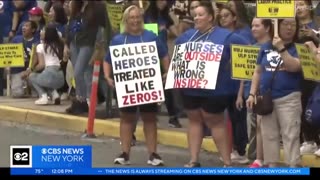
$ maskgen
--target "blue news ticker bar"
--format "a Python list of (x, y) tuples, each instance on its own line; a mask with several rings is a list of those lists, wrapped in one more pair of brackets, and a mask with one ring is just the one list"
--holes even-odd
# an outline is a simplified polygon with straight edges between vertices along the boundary
[(75, 168), (15, 168), (11, 168), (11, 175), (310, 175), (310, 168)]

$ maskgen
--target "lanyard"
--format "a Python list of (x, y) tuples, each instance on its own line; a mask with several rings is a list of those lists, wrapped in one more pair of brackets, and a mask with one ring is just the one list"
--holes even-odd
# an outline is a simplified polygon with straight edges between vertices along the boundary
[[(124, 44), (127, 44), (127, 41), (128, 35), (125, 36)], [(140, 35), (140, 40), (142, 44), (144, 42), (142, 36), (143, 35)]]
[[(206, 36), (205, 42), (206, 41), (207, 41), (209, 37), (215, 28), (216, 27), (213, 27), (211, 28), (201, 35), (194, 40), (193, 41), (196, 42), (198, 41), (205, 36)], [(194, 38), (199, 31), (198, 29), (187, 42), (192, 41), (193, 38)]]

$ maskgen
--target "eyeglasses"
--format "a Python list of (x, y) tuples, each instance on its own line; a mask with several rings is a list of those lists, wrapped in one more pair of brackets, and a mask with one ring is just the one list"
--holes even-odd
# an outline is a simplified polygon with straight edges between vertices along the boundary
[(288, 28), (289, 27), (294, 28), (298, 25), (296, 23), (292, 23), (284, 22), (280, 24), (283, 26), (284, 26)]

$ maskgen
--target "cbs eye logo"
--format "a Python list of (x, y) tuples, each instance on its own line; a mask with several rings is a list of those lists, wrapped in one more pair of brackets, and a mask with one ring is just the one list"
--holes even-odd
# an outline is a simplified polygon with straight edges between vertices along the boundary
[(10, 167), (28, 168), (32, 167), (32, 147), (30, 146), (10, 146)]

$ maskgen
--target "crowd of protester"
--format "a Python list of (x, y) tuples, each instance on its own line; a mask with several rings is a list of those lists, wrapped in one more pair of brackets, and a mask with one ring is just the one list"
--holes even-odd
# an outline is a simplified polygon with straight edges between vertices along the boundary
[[(98, 96), (99, 102), (110, 101), (115, 97), (115, 91), (112, 70), (112, 60), (108, 50), (109, 46), (156, 41), (162, 74), (165, 79), (169, 67), (173, 45), (189, 42), (211, 42), (224, 45), (223, 52), (218, 73), (217, 84), (215, 90), (192, 89), (173, 89), (165, 90), (165, 104), (168, 114), (168, 125), (175, 128), (182, 128), (180, 116), (186, 115), (188, 119), (187, 131), (190, 159), (184, 167), (200, 167), (199, 155), (203, 138), (209, 136), (213, 139), (221, 156), (224, 168), (238, 164), (249, 164), (249, 167), (274, 167), (279, 166), (281, 144), (284, 150), (285, 164), (291, 167), (301, 166), (301, 155), (306, 154), (320, 155), (320, 127), (314, 126), (306, 120), (305, 113), (307, 104), (318, 83), (303, 79), (301, 64), (294, 43), (305, 44), (320, 63), (320, 28), (320, 2), (308, 0), (296, 0), (296, 18), (278, 19), (278, 29), (275, 30), (271, 19), (260, 19), (255, 17), (254, 1), (229, 0), (228, 3), (216, 3), (206, 0), (149, 0), (144, 8), (139, 7), (139, 1), (122, 1), (123, 9), (121, 13), (124, 32), (113, 29), (106, 8), (106, 1), (102, 0), (89, 1), (83, 0), (47, 0), (44, 7), (38, 6), (39, 0), (0, 0), (0, 43), (23, 43), (25, 67), (0, 68), (0, 95), (4, 95), (4, 89), (10, 88), (12, 98), (36, 98), (35, 105), (60, 105), (62, 101), (71, 100), (71, 105), (66, 110), (67, 114), (79, 115), (89, 111), (93, 69), (93, 61), (102, 59)], [(118, 164), (126, 165), (130, 163), (130, 149), (135, 140), (134, 131), (140, 116), (144, 124), (144, 131), (149, 155), (148, 164), (156, 166), (165, 164), (157, 151), (157, 115), (160, 109), (157, 103), (117, 109), (120, 113), (120, 128), (121, 152), (114, 162)], [(230, 49), (231, 44), (260, 46), (260, 50), (252, 81), (239, 81), (231, 78)], [(271, 80), (272, 86), (273, 113), (266, 115), (257, 115), (252, 110), (258, 93), (268, 92)], [(158, 35), (144, 29), (143, 23), (158, 23)], [(232, 125), (232, 134), (226, 127), (226, 113)], [(10, 87), (6, 87), (6, 76), (10, 72)], [(277, 60), (271, 61), (270, 55)]]

